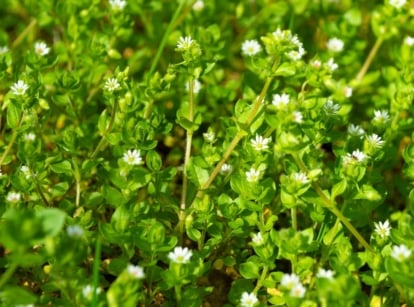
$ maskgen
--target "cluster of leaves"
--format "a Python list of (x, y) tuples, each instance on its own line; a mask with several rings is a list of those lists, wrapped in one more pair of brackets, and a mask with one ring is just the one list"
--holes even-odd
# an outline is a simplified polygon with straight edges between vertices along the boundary
[(412, 11), (404, 0), (387, 0), (383, 3), (347, 1), (283, 1), (97, 0), (91, 1), (7, 0), (1, 11), (0, 29), (1, 175), (0, 241), (1, 253), (0, 302), (6, 306), (26, 305), (111, 306), (163, 305), (264, 306), (342, 306), (395, 305), (414, 301), (414, 222), (414, 202), (413, 89), (414, 47)]

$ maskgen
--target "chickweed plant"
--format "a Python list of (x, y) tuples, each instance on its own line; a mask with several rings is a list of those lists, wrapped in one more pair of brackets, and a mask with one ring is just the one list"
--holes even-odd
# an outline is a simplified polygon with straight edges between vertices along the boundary
[(352, 0), (242, 0), (238, 1), (188, 0), (94, 0), (90, 1), (2, 0), (0, 20), (0, 201), (0, 301), (2, 306), (308, 306), (413, 306), (414, 298), (414, 2), (409, 0), (362, 1)]

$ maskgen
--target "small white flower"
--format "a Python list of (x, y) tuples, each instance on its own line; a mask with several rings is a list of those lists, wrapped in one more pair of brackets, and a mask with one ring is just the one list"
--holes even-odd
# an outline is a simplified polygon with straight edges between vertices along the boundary
[(168, 256), (169, 259), (173, 262), (179, 264), (184, 264), (189, 262), (193, 252), (186, 247), (182, 248), (183, 247), (175, 247), (174, 251), (169, 253)]
[(287, 289), (291, 289), (295, 286), (299, 284), (301, 284), (300, 281), (299, 277), (295, 274), (294, 273), (290, 274), (284, 274), (282, 277), (281, 282), (281, 286), (287, 288)]
[(384, 141), (381, 138), (381, 137), (376, 134), (373, 134), (366, 137), (366, 141), (367, 141), (369, 145), (375, 148), (379, 148), (383, 146), (384, 145)]
[(331, 99), (328, 99), (323, 108), (326, 114), (329, 115), (335, 115), (340, 109), (340, 105), (336, 104), (335, 105)]
[(298, 283), (292, 287), (290, 291), (290, 295), (291, 297), (302, 298), (305, 296), (306, 290), (304, 286), (300, 283)]
[(353, 88), (348, 86), (346, 86), (343, 90), (343, 92), (346, 98), (350, 98), (352, 96), (353, 92)]
[(31, 171), (29, 167), (25, 165), (22, 165), (20, 168), (21, 172), (24, 174), (26, 179), (29, 179), (30, 178), (32, 174), (31, 175)]
[(293, 121), (299, 124), (303, 122), (303, 116), (301, 112), (297, 111), (295, 111), (294, 113), (293, 111), (292, 118), (293, 116)]
[(328, 40), (327, 45), (328, 50), (334, 52), (340, 52), (342, 51), (344, 46), (344, 42), (341, 40), (337, 38), (332, 38)]
[(119, 89), (120, 88), (120, 84), (116, 78), (110, 78), (108, 79), (107, 79), (104, 85), (104, 89), (108, 91), (109, 92), (113, 92)]
[(374, 112), (374, 116), (373, 121), (377, 124), (383, 125), (387, 122), (388, 122), (390, 118), (389, 113), (385, 110), (375, 110)]
[(212, 143), (215, 141), (215, 133), (213, 131), (209, 131), (205, 133), (203, 133), (203, 136), (207, 142)]
[(291, 173), (292, 182), (293, 180), (296, 184), (300, 184), (303, 185), (309, 183), (309, 180), (306, 174), (302, 172), (297, 172), (292, 174)]
[(83, 228), (81, 226), (74, 224), (76, 225), (71, 225), (67, 227), (66, 231), (69, 237), (79, 238), (83, 236), (84, 232)]
[(29, 132), (29, 133), (24, 134), (24, 140), (29, 142), (33, 142), (36, 138), (36, 136), (33, 132)]
[(389, 4), (395, 8), (398, 9), (402, 8), (406, 3), (406, 0), (389, 0)]
[(39, 56), (43, 56), (47, 55), (50, 51), (50, 49), (47, 45), (46, 43), (42, 42), (36, 42), (34, 46), (35, 51)]
[[(201, 83), (196, 79), (195, 78), (193, 85), (193, 93), (198, 94), (201, 89)], [(186, 91), (189, 91), (189, 84), (187, 81), (185, 85)]]
[(199, 0), (197, 1), (193, 4), (192, 9), (195, 11), (199, 11), (203, 10), (205, 5), (204, 2), (205, 1)]
[(275, 108), (282, 109), (287, 106), (290, 101), (290, 98), (288, 94), (282, 93), (284, 94), (274, 94), (273, 97), (272, 104), (277, 107)]
[[(90, 285), (85, 285), (82, 290), (82, 294), (86, 299), (91, 300), (93, 296), (93, 287)], [(101, 289), (99, 288), (96, 289), (96, 294), (97, 294), (101, 293)]]
[(126, 5), (126, 1), (124, 0), (109, 0), (109, 3), (111, 7), (111, 9), (115, 10), (119, 10), (120, 11), (124, 9)]
[(362, 138), (365, 133), (364, 129), (357, 125), (352, 124), (348, 126), (348, 132), (351, 136), (355, 137), (359, 137)]
[(322, 65), (321, 61), (319, 60), (313, 60), (310, 65), (315, 69), (320, 69)]
[(364, 153), (357, 149), (358, 150), (354, 150), (351, 154), (349, 153), (347, 153), (345, 157), (343, 159), (343, 164), (345, 165), (352, 164), (356, 164), (365, 162), (368, 158), (368, 156)]
[(135, 266), (131, 264), (129, 264), (127, 268), (127, 270), (128, 274), (132, 276), (133, 278), (138, 279), (142, 279), (146, 276), (145, 275), (143, 268), (139, 266)]
[(17, 81), (17, 82), (12, 85), (11, 90), (13, 94), (17, 96), (21, 96), (25, 94), (29, 87), (24, 81), (20, 80)]
[(332, 280), (335, 273), (334, 271), (330, 270), (326, 270), (322, 268), (321, 267), (318, 271), (317, 275), (315, 275), (319, 278), (324, 278)]
[(258, 301), (258, 300), (254, 293), (243, 292), (242, 295), (240, 302), (240, 305), (243, 307), (253, 307)]
[(412, 46), (414, 45), (414, 37), (409, 36), (405, 37), (404, 42), (404, 44), (405, 44), (411, 47)]
[(253, 147), (256, 151), (263, 151), (268, 149), (269, 148), (268, 144), (271, 142), (271, 138), (264, 138), (261, 136), (257, 134), (256, 135), (255, 139), (253, 139), (252, 138), (251, 143)]
[(334, 71), (338, 68), (338, 64), (335, 63), (333, 58), (330, 58), (325, 64), (329, 71), (332, 72)]
[(390, 225), (389, 221), (387, 220), (384, 222), (374, 223), (375, 227), (375, 232), (382, 238), (388, 237), (390, 235), (390, 231), (392, 227)]
[(409, 258), (412, 252), (408, 247), (402, 244), (402, 245), (397, 246), (393, 246), (391, 256), (398, 261), (401, 262)]
[(128, 150), (123, 156), (123, 161), (126, 163), (130, 165), (138, 165), (142, 163), (142, 158), (140, 154), (140, 152), (141, 151), (133, 149), (135, 150)]
[(263, 245), (264, 241), (264, 239), (261, 233), (259, 232), (257, 233), (252, 236), (252, 241), (256, 246), (260, 246)]
[(2, 55), (6, 54), (9, 50), (7, 46), (1, 46), (0, 49), (0, 55)]
[(226, 163), (224, 163), (221, 168), (220, 171), (222, 173), (227, 173), (231, 171), (232, 170), (232, 166)]
[(259, 179), (260, 175), (260, 171), (253, 168), (250, 169), (250, 170), (245, 173), (246, 174), (246, 178), (248, 182), (257, 182)]
[(190, 36), (185, 36), (187, 37), (180, 37), (177, 44), (177, 49), (182, 51), (190, 49), (194, 41)]
[(21, 198), (21, 194), (17, 192), (9, 192), (7, 195), (6, 199), (8, 202), (15, 203), (19, 202)]
[(296, 61), (300, 60), (303, 56), (305, 53), (305, 51), (303, 47), (299, 47), (298, 50), (293, 50), (287, 53), (287, 55), (291, 60)]
[(247, 40), (243, 42), (242, 47), (242, 53), (247, 56), (253, 56), (257, 54), (261, 51), (261, 47), (259, 43), (255, 40)]

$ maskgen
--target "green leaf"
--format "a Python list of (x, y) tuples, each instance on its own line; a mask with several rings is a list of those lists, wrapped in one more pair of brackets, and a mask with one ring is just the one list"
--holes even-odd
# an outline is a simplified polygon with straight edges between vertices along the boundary
[(35, 304), (37, 300), (36, 296), (28, 291), (23, 289), (22, 287), (12, 286), (6, 286), (0, 293), (0, 302), (1, 300), (3, 306), (9, 306), (26, 305)]
[(16, 103), (10, 102), (7, 107), (7, 123), (10, 128), (16, 128), (18, 127), (21, 114), (22, 111), (20, 107)]
[(69, 175), (73, 174), (72, 173), (72, 166), (70, 162), (66, 160), (65, 160), (58, 163), (51, 164), (50, 167), (52, 171), (59, 174), (63, 173)]
[(160, 155), (156, 152), (157, 151), (151, 150), (147, 152), (146, 157), (146, 164), (152, 171), (156, 171), (160, 170), (162, 165), (162, 161)]
[(334, 185), (331, 192), (331, 199), (334, 200), (339, 195), (343, 194), (345, 191), (347, 187), (347, 182), (345, 178)]
[(37, 211), (36, 214), (37, 218), (39, 218), (41, 222), (44, 235), (50, 237), (57, 235), (61, 230), (63, 228), (66, 216), (66, 213), (58, 209), (54, 208), (49, 208), (39, 211)]
[(292, 63), (285, 62), (278, 67), (275, 73), (276, 76), (283, 76), (285, 77), (292, 76), (296, 73), (296, 69), (294, 64)]

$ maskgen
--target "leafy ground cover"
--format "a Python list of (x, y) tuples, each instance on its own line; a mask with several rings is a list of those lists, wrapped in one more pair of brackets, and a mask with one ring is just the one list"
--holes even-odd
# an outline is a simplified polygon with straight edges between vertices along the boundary
[(0, 253), (0, 302), (4, 306), (410, 306), (414, 303), (414, 182), (413, 114), (414, 2), (403, 0), (368, 1), (344, 0), (247, 0), (241, 1), (107, 0), (5, 0), (0, 9), (0, 168)]

